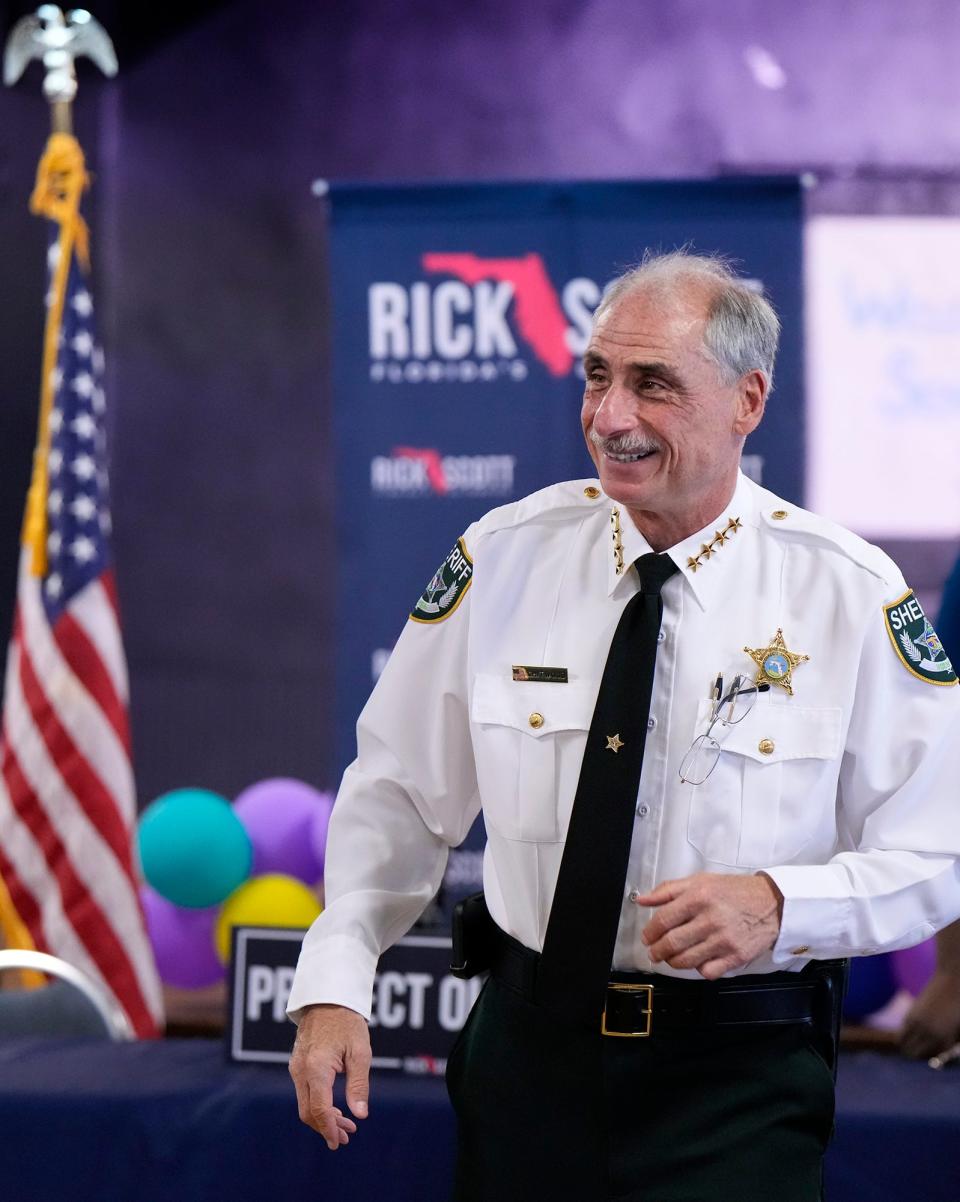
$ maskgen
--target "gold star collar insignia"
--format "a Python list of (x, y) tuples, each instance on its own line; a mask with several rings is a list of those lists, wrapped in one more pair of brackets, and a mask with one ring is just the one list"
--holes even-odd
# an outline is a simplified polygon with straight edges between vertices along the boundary
[(606, 736), (607, 742), (606, 750), (610, 750), (616, 754), (621, 747), (625, 745), (621, 740), (618, 733), (611, 736)]
[(808, 655), (791, 652), (785, 644), (782, 629), (778, 628), (770, 645), (756, 649), (744, 647), (744, 651), (752, 658), (759, 668), (755, 684), (766, 683), (784, 688), (789, 695), (793, 696), (792, 679), (792, 672), (798, 665), (809, 660)]
[(723, 528), (716, 530), (712, 539), (708, 542), (703, 542), (697, 555), (688, 558), (687, 565), (691, 573), (695, 573), (701, 567), (716, 553), (718, 548), (728, 542), (734, 533), (743, 528), (739, 517), (731, 517)]

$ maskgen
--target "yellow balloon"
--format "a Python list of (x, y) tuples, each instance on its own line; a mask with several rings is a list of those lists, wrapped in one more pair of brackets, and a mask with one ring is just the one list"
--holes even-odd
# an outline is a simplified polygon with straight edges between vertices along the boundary
[(218, 953), (224, 964), (229, 960), (231, 947), (231, 934), (233, 926), (294, 927), (308, 927), (321, 912), (322, 908), (316, 896), (310, 888), (298, 879), (282, 874), (266, 874), (249, 880), (236, 889), (224, 902), (217, 922), (215, 936)]

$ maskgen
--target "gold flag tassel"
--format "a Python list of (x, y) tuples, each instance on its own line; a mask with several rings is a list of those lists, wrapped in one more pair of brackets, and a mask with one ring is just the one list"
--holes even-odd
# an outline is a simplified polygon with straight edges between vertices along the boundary
[(84, 270), (89, 271), (89, 231), (79, 211), (81, 195), (89, 185), (83, 152), (77, 140), (70, 134), (59, 132), (51, 135), (38, 167), (36, 183), (30, 202), (31, 212), (48, 218), (59, 225), (58, 252), (49, 295), (44, 339), (37, 440), (21, 538), (22, 544), (30, 549), (32, 574), (44, 576), (47, 569), (47, 521), (48, 461), (50, 450), (50, 419), (54, 398), (54, 376), (70, 265), (74, 249)]
[(6, 947), (30, 950), (35, 950), (35, 945), (28, 930), (20, 918), (14, 906), (2, 877), (0, 877), (0, 933)]
[[(0, 877), (0, 934), (4, 946), (13, 949), (35, 950), (35, 944), (28, 930), (20, 918), (14, 906), (2, 877)], [(47, 983), (44, 975), (33, 970), (19, 969), (11, 975), (18, 976), (20, 988), (31, 989), (41, 987)]]

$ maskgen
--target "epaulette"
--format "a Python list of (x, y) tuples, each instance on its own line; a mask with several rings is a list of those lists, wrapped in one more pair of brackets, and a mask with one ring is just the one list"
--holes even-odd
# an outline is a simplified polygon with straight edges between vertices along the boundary
[(603, 506), (606, 500), (597, 480), (588, 478), (550, 485), (516, 501), (489, 511), (476, 524), (476, 536), (482, 536), (537, 520), (561, 521), (575, 515)]
[(602, 511), (604, 498), (597, 481), (588, 479), (551, 485), (517, 501), (492, 510), (471, 525), (457, 542), (432, 578), (409, 616), (413, 622), (423, 625), (435, 625), (447, 619), (457, 610), (471, 586), (478, 547), (483, 538), (530, 522), (543, 521), (565, 521), (594, 509)]
[(758, 498), (760, 502), (758, 512), (762, 525), (779, 537), (803, 539), (829, 545), (860, 566), (885, 582), (902, 582), (901, 570), (883, 550), (838, 524), (798, 506), (784, 502), (768, 492), (765, 497)]

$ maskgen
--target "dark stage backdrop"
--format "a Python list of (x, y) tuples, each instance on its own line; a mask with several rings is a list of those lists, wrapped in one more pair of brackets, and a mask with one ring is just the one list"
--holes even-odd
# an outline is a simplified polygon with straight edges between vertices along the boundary
[(338, 767), (355, 754), (354, 721), (410, 609), (462, 531), (485, 511), (558, 480), (595, 475), (580, 431), (581, 366), (591, 317), (605, 283), (650, 247), (719, 250), (738, 259), (745, 274), (767, 290), (785, 323), (777, 387), (762, 425), (749, 441), (745, 463), (754, 477), (789, 499), (802, 500), (804, 438), (801, 369), (801, 211), (799, 183), (785, 179), (707, 182), (481, 185), (393, 188), (334, 187), (331, 194), (332, 392), (337, 472), (338, 594), (336, 621)]

